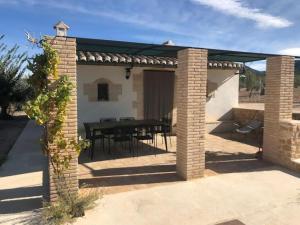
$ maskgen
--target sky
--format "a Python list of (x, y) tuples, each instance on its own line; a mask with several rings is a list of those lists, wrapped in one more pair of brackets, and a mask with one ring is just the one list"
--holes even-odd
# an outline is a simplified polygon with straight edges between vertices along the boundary
[[(18, 44), (22, 51), (28, 51), (30, 55), (35, 51), (25, 38), (26, 31), (37, 37), (44, 35), (54, 35), (53, 25), (61, 20), (70, 26), (69, 36), (153, 43), (159, 44), (167, 40), (172, 40), (176, 45), (193, 46), (197, 47), (269, 53), (278, 53), (292, 55), (300, 55), (300, 0), (294, 0), (58, 0), (0, 0), (0, 16), (1, 26), (0, 33), (5, 35), (4, 41), (9, 45)], [(263, 70), (265, 62), (252, 64), (257, 69)]]

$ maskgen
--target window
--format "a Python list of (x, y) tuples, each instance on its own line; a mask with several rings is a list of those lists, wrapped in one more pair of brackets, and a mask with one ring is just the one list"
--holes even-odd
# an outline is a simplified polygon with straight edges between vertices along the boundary
[(100, 83), (102, 84), (98, 84), (97, 88), (98, 92), (98, 101), (108, 101), (109, 99), (109, 95), (108, 84), (106, 83)]

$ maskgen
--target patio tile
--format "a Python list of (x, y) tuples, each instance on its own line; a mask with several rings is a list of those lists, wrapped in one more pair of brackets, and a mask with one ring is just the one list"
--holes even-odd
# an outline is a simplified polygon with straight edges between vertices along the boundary
[[(100, 188), (104, 194), (110, 194), (147, 188), (160, 185), (169, 184), (182, 181), (176, 174), (176, 137), (172, 137), (172, 145), (168, 142), (169, 152), (165, 151), (161, 139), (158, 140), (157, 150), (145, 143), (143, 149), (139, 149), (139, 156), (134, 158), (127, 148), (122, 148), (119, 146), (112, 148), (112, 155), (103, 152), (100, 148), (99, 143), (95, 145), (95, 158), (92, 162), (89, 158), (87, 153), (83, 153), (80, 158), (79, 173), (79, 178), (80, 186), (89, 186), (92, 188)], [(205, 176), (212, 176), (225, 173), (241, 172), (245, 172), (261, 170), (265, 170), (271, 165), (255, 158), (254, 156), (258, 149), (250, 139), (249, 144), (232, 140), (230, 134), (224, 134), (219, 136), (208, 134), (206, 146), (206, 167)]]

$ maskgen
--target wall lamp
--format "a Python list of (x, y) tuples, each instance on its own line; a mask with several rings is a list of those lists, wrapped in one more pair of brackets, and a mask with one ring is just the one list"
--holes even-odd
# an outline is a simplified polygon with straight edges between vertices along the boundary
[(131, 74), (131, 69), (133, 68), (132, 64), (130, 67), (125, 68), (125, 78), (128, 80), (130, 78)]

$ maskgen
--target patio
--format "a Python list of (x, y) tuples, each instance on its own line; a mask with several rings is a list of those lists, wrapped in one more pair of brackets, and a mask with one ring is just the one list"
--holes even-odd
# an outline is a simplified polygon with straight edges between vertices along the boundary
[[(70, 189), (73, 193), (78, 191), (78, 176), (80, 185), (84, 183), (107, 187), (112, 185), (115, 189), (106, 192), (118, 192), (117, 189), (124, 186), (134, 188), (142, 185), (178, 181), (179, 177), (184, 180), (190, 180), (216, 173), (266, 169), (266, 163), (259, 163), (253, 167), (247, 167), (253, 156), (241, 146), (233, 147), (225, 141), (220, 141), (220, 148), (216, 148), (218, 141), (212, 140), (213, 148), (209, 143), (211, 138), (206, 136), (206, 125), (207, 79), (210, 62), (217, 61), (238, 62), (242, 63), (263, 60), (267, 60), (263, 145), (264, 154), (262, 159), (296, 171), (300, 170), (298, 141), (300, 123), (292, 119), (292, 108), (293, 104), (292, 91), (294, 76), (294, 63), (295, 57), (271, 54), (244, 52), (181, 46), (174, 46), (83, 38), (67, 37), (63, 35), (48, 40), (57, 51), (61, 61), (58, 67), (59, 74), (68, 75), (75, 87), (69, 104), (63, 131), (70, 140), (78, 138), (78, 129), (82, 123), (99, 121), (99, 117), (112, 116), (118, 118), (122, 116), (133, 116), (138, 119), (144, 119), (145, 109), (143, 100), (148, 98), (144, 91), (146, 85), (143, 80), (143, 69), (146, 64), (156, 64), (156, 59), (162, 64), (157, 66), (163, 69), (170, 65), (176, 68), (176, 83), (173, 94), (173, 99), (177, 106), (176, 115), (177, 121), (176, 126), (177, 144), (168, 154), (146, 155), (134, 158), (99, 160), (99, 164), (80, 159), (83, 163), (78, 171), (78, 161), (76, 152), (69, 149), (71, 156), (70, 166), (64, 175), (72, 180)], [(50, 200), (55, 201), (57, 197), (50, 164)], [(84, 74), (97, 74), (102, 71), (106, 74), (103, 78), (92, 77), (90, 81), (77, 82), (80, 78), (89, 77)], [(111, 62), (111, 66), (118, 62), (120, 66), (111, 71), (107, 71), (107, 66), (99, 67), (107, 62)], [(157, 176), (158, 166), (168, 175)], [(109, 106), (113, 106), (106, 112), (106, 116), (98, 114)], [(128, 100), (119, 104), (115, 104), (122, 96)], [(111, 74), (117, 74), (120, 79), (112, 81)], [(132, 91), (130, 95), (125, 90), (130, 85)], [(128, 110), (122, 110), (123, 115), (115, 114), (123, 108)], [(121, 58), (115, 57), (113, 53), (122, 54)], [(143, 173), (150, 174), (154, 179), (142, 175)], [(83, 105), (80, 99), (83, 95), (85, 100)], [(89, 113), (95, 112), (94, 119)], [(228, 164), (224, 159), (231, 159)], [(167, 59), (159, 61), (158, 57)], [(82, 110), (77, 111), (80, 105)], [(104, 179), (103, 183), (97, 182)], [(128, 167), (129, 169), (118, 169)], [(133, 70), (138, 67), (138, 71)], [(104, 101), (102, 105), (98, 103)], [(108, 91), (111, 86), (111, 92)]]
[[(299, 174), (283, 169), (277, 166), (272, 166), (253, 158), (253, 153), (257, 150), (254, 146), (230, 141), (221, 137), (208, 135), (207, 147), (217, 152), (221, 149), (227, 150), (218, 159), (218, 170), (213, 167), (215, 161), (208, 160), (206, 167), (212, 168), (213, 173), (207, 168), (205, 172), (205, 178), (186, 182), (182, 182), (166, 180), (160, 183), (149, 178), (147, 183), (139, 183), (100, 188), (107, 194), (98, 201), (95, 209), (87, 211), (85, 217), (79, 219), (75, 224), (92, 224), (96, 221), (101, 221), (105, 224), (157, 224), (198, 224), (209, 225), (238, 220), (247, 225), (265, 224), (280, 225), (298, 225), (299, 219)], [(41, 132), (40, 128), (30, 121), (11, 152), (0, 174), (0, 183), (5, 185), (0, 186), (1, 224), (34, 224), (39, 215), (37, 209), (41, 206), (43, 157), (37, 140)], [(135, 162), (137, 166), (143, 165), (145, 158), (151, 159), (153, 164), (169, 154), (160, 154), (156, 157), (151, 155), (134, 158), (130, 157), (119, 159), (117, 154), (115, 160), (101, 161), (96, 161), (101, 158), (101, 154), (96, 154), (94, 163), (90, 161), (86, 154), (80, 157), (81, 162), (86, 160), (85, 165), (79, 164), (79, 178), (82, 184), (83, 177), (92, 180), (92, 171), (85, 166), (91, 167), (97, 172), (98, 177), (94, 177), (97, 182), (108, 174), (99, 173), (96, 168), (108, 168), (127, 168)], [(110, 176), (120, 180), (121, 173), (110, 174)], [(240, 167), (225, 167), (225, 165), (239, 165), (235, 163), (240, 161)], [(176, 142), (172, 140), (171, 155)], [(160, 169), (156, 174), (168, 173)], [(227, 156), (232, 160), (223, 160)], [(29, 165), (28, 157), (32, 158)], [(149, 175), (149, 170), (143, 173)], [(18, 167), (14, 166), (18, 161)], [(219, 176), (213, 176), (218, 172)], [(129, 173), (127, 177), (133, 177)], [(248, 165), (253, 165), (250, 169)]]
[(264, 224), (279, 225), (298, 225), (300, 218), (299, 189), (300, 181), (298, 175), (282, 169), (279, 167), (274, 166), (266, 168), (262, 171), (224, 174), (217, 176), (212, 176), (187, 182), (179, 182), (146, 189), (127, 192), (104, 196), (98, 203), (100, 203), (94, 209), (87, 212), (85, 217), (78, 219), (75, 224), (79, 225), (94, 224), (96, 220), (108, 225), (113, 225), (117, 224), (122, 225), (128, 224), (133, 225), (149, 225), (147, 224), (160, 225), (170, 224), (179, 225), (188, 225), (192, 224), (201, 225), (219, 225), (223, 224), (252, 225), (260, 225)]
[[(99, 187), (104, 194), (109, 194), (147, 188), (155, 186), (173, 183), (181, 181), (176, 172), (176, 137), (172, 136), (171, 146), (168, 137), (169, 151), (166, 153), (164, 144), (159, 135), (158, 145), (156, 149), (151, 145), (144, 144), (145, 146), (139, 150), (139, 157), (133, 157), (127, 148), (123, 149), (117, 145), (117, 148), (112, 148), (112, 154), (108, 155), (106, 145), (106, 153), (103, 152), (98, 141), (95, 147), (95, 157), (92, 162), (87, 153), (83, 153), (79, 159), (79, 182), (81, 187), (89, 186), (94, 188)], [(206, 163), (205, 176), (212, 176), (227, 173), (247, 172), (265, 170), (272, 165), (255, 158), (255, 154), (258, 149), (255, 145), (255, 140), (251, 139), (247, 139), (247, 143), (238, 142), (236, 138), (232, 139), (231, 134), (226, 134), (216, 135), (208, 134), (206, 140)]]

